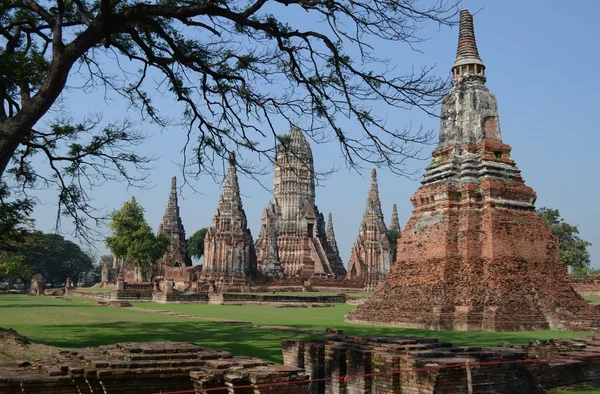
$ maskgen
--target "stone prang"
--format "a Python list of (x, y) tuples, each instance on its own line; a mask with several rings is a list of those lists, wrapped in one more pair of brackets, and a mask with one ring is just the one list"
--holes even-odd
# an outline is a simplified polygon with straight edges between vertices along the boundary
[(171, 241), (168, 249), (166, 253), (158, 262), (164, 265), (175, 267), (192, 266), (192, 261), (188, 252), (185, 232), (180, 215), (178, 203), (176, 177), (172, 177), (171, 183), (171, 187), (166, 210), (158, 230), (159, 234), (164, 233), (168, 235)]
[(397, 205), (393, 203), (393, 209), (390, 226), (389, 227), (390, 230), (393, 230), (399, 233), (401, 232), (401, 230), (397, 209)]
[(391, 260), (391, 251), (389, 242), (387, 236), (387, 229), (384, 220), (379, 196), (376, 170), (374, 168), (371, 174), (371, 181), (365, 210), (362, 221), (359, 227), (359, 233), (353, 247), (348, 267), (348, 275), (349, 279), (362, 279), (366, 287), (370, 289), (375, 288), (378, 284), (386, 279), (390, 268)]
[(339, 260), (331, 262), (326, 254), (327, 243), (324, 218), (315, 204), (315, 177), (312, 150), (301, 129), (294, 126), (280, 140), (276, 153), (273, 198), (263, 215), (261, 231), (256, 244), (258, 263), (262, 273), (268, 276), (279, 275), (276, 267), (280, 265), (285, 275), (309, 278), (313, 276), (326, 277), (334, 277), (345, 268), (337, 266)]
[(334, 230), (332, 214), (329, 212), (328, 217), (326, 233), (327, 249), (326, 247), (327, 257), (333, 266), (335, 276), (339, 278), (343, 278), (348, 274), (344, 266), (340, 257)]
[(485, 68), (477, 51), (471, 14), (464, 9), (460, 14), (460, 27), (457, 57), (452, 70), (453, 87), (442, 103), (439, 143), (427, 168), (421, 186), (412, 197), (413, 212), (398, 242), (397, 257), (386, 283), (376, 294), (348, 315), (348, 321), (442, 330), (495, 331), (561, 329), (599, 331), (600, 316), (596, 309), (587, 303), (571, 287), (565, 265), (559, 261), (557, 239), (535, 211), (536, 192), (525, 184), (510, 154), (512, 147), (502, 142), (496, 100), (486, 87)]
[(212, 224), (205, 236), (203, 268), (203, 274), (252, 279), (256, 273), (256, 255), (251, 233), (247, 225), (247, 220), (242, 203), (236, 169), (235, 155), (231, 154), (227, 171), (224, 181), (222, 192)]

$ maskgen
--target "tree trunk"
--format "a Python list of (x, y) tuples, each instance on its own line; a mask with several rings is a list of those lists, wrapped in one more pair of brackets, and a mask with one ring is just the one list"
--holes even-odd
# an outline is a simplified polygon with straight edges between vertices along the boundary
[(23, 131), (11, 124), (11, 120), (6, 120), (0, 123), (0, 179), (1, 179), (10, 161), (21, 142), (21, 141), (26, 135)]

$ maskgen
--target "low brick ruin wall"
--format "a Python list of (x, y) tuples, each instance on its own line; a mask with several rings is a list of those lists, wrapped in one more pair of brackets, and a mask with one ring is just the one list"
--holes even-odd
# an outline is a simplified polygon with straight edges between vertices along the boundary
[(589, 275), (583, 276), (571, 275), (570, 278), (571, 284), (576, 292), (583, 296), (600, 296), (600, 275)]
[(175, 292), (168, 294), (161, 292), (155, 292), (152, 297), (152, 301), (154, 302), (166, 304), (167, 303), (209, 303), (209, 293), (185, 293)]
[(339, 290), (346, 290), (362, 291), (365, 287), (364, 281), (361, 279), (327, 279), (311, 278), (310, 281), (310, 285), (315, 289), (324, 291)]
[(281, 304), (342, 304), (347, 300), (344, 294), (329, 296), (311, 296), (285, 295), (284, 293), (269, 295), (264, 295), (245, 293), (209, 293), (209, 303), (213, 304), (224, 305), (254, 304), (258, 305)]
[(333, 336), (328, 340), (283, 340), (282, 347), (285, 364), (305, 369), (312, 381), (307, 392), (313, 394), (354, 394), (389, 394), (396, 393), (411, 394), (462, 393), (529, 394), (545, 393), (552, 388), (584, 385), (595, 386), (600, 384), (600, 337), (554, 341), (550, 343), (518, 348), (508, 347), (454, 347), (448, 343), (441, 343), (434, 339), (407, 337), (357, 337)]
[(83, 297), (109, 301), (115, 300), (126, 301), (151, 301), (164, 304), (169, 303), (207, 303), (219, 305), (254, 305), (277, 306), (311, 305), (322, 304), (330, 305), (337, 304), (342, 304), (346, 302), (346, 298), (345, 294), (333, 295), (313, 296), (285, 295), (285, 293), (269, 295), (262, 295), (246, 293), (184, 293), (176, 291), (172, 293), (140, 291), (132, 289), (108, 292), (97, 292), (73, 290), (68, 292), (68, 296)]
[(54, 356), (31, 363), (20, 361), (12, 367), (0, 366), (0, 393), (54, 393), (71, 394), (94, 393), (121, 393), (134, 394), (183, 391), (210, 394), (252, 393), (287, 394), (443, 394), (493, 393), (498, 394), (541, 394), (558, 387), (600, 385), (600, 337), (546, 342), (523, 347), (457, 347), (428, 338), (402, 337), (358, 337), (330, 335), (328, 340), (283, 340), (282, 345), (284, 366), (277, 366), (270, 362), (186, 343), (171, 342), (127, 343), (60, 352)]
[(342, 292), (347, 291), (362, 291), (365, 289), (365, 285), (362, 279), (328, 279), (314, 278), (306, 279), (291, 277), (293, 278), (273, 279), (266, 279), (258, 280), (250, 285), (254, 291), (268, 291), (272, 290), (283, 291), (290, 291), (299, 292), (308, 287), (318, 291), (338, 291)]
[(149, 291), (131, 290), (116, 290), (108, 292), (97, 292), (77, 290), (69, 290), (67, 293), (68, 296), (88, 298), (111, 301), (110, 300), (139, 301), (153, 301), (153, 292)]
[[(152, 343), (127, 343), (83, 349), (75, 351), (64, 351), (51, 358), (37, 362), (36, 366), (0, 367), (0, 393), (54, 393), (69, 394), (98, 393), (109, 394), (116, 393), (141, 394), (183, 391), (201, 393), (206, 393), (205, 389), (212, 387), (234, 387), (242, 385), (250, 386), (254, 393), (287, 394), (306, 393), (307, 377), (299, 368), (276, 366), (272, 363), (243, 356), (234, 356), (229, 352), (200, 347), (189, 343), (164, 342)], [(304, 382), (294, 385), (299, 391), (290, 390), (289, 386), (279, 386), (273, 390), (270, 383), (293, 382)], [(211, 393), (247, 392), (227, 389), (220, 391), (207, 391)]]
[(184, 290), (192, 287), (196, 282), (201, 271), (201, 266), (181, 267), (177, 267), (165, 266), (163, 275), (165, 279), (172, 279), (177, 287), (181, 290)]
[(104, 300), (116, 300), (116, 294), (114, 294), (114, 291), (108, 292), (85, 291), (81, 290), (68, 290), (67, 296), (87, 298), (97, 299)]

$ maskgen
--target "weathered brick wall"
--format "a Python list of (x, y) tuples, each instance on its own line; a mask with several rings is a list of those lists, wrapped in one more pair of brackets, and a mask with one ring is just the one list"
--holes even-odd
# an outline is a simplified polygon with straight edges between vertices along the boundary
[(530, 189), (516, 182), (505, 184), (496, 180), (486, 179), (480, 185), (466, 184), (460, 192), (450, 185), (430, 185), (420, 188), (413, 198), (415, 209), (398, 244), (397, 252), (398, 258), (384, 287), (348, 316), (351, 321), (437, 329), (509, 331), (553, 328), (594, 331), (600, 329), (600, 315), (571, 288), (565, 265), (558, 260), (557, 242), (549, 227), (544, 224), (535, 212), (499, 208), (490, 202), (476, 202), (472, 188), (477, 187), (487, 196), (493, 196), (500, 187), (503, 195), (525, 195)]
[[(233, 356), (228, 352), (204, 348), (188, 343), (164, 342), (152, 343), (128, 343), (71, 351), (64, 351), (51, 358), (37, 362), (35, 366), (7, 368), (0, 366), (0, 393), (71, 394), (96, 393), (142, 394), (162, 392), (193, 391), (204, 394), (204, 389), (210, 387), (229, 387), (223, 391), (210, 391), (210, 393), (249, 393), (294, 394), (306, 393), (307, 377), (300, 368), (285, 366), (276, 366), (272, 363), (243, 356)], [(253, 388), (235, 388), (250, 384)]]
[(187, 289), (193, 285), (196, 281), (201, 271), (201, 266), (188, 266), (180, 267), (164, 266), (164, 279), (173, 279), (177, 287), (181, 290)]
[(593, 385), (600, 383), (600, 339), (584, 338), (573, 340), (563, 340), (524, 348), (500, 347), (491, 348), (479, 347), (453, 347), (447, 343), (441, 343), (434, 339), (403, 337), (354, 337), (334, 336), (327, 340), (283, 341), (282, 346), (285, 365), (304, 368), (311, 379), (323, 379), (309, 385), (309, 393), (346, 394), (352, 393), (371, 394), (439, 394), (443, 393), (454, 394), (542, 394), (554, 388), (588, 384)]
[(300, 304), (305, 303), (314, 304), (336, 304), (345, 303), (346, 299), (344, 294), (329, 296), (309, 296), (287, 295), (284, 293), (269, 295), (264, 295), (245, 293), (209, 293), (208, 296), (209, 303), (214, 304), (220, 304), (224, 305), (231, 304), (258, 304), (281, 303), (291, 304), (296, 303)]
[(600, 296), (600, 275), (585, 275), (587, 276), (570, 275), (569, 277), (571, 284), (577, 293), (578, 293), (582, 296)]
[(325, 288), (348, 289), (354, 289), (352, 290), (363, 289), (365, 286), (363, 279), (333, 279), (312, 278), (310, 281), (310, 285), (314, 288)]
[(202, 293), (184, 294), (177, 292), (170, 293), (158, 292), (154, 292), (152, 296), (152, 301), (159, 303), (208, 303), (209, 299), (209, 295), (206, 293)]

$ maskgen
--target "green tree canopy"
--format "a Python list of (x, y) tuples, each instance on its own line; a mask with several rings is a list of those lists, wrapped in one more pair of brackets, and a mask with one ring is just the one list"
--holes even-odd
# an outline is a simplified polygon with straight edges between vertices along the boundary
[(554, 235), (558, 237), (559, 249), (559, 255), (560, 261), (569, 266), (573, 274), (582, 275), (587, 274), (590, 270), (590, 255), (587, 249), (592, 244), (579, 238), (579, 232), (578, 227), (567, 223), (561, 218), (558, 210), (543, 207), (536, 210), (541, 219), (551, 227)]
[(190, 256), (198, 260), (201, 259), (204, 253), (204, 241), (206, 233), (208, 230), (208, 228), (202, 228), (197, 231), (191, 236), (189, 237), (188, 242), (188, 249)]
[(94, 269), (92, 258), (73, 242), (65, 239), (61, 235), (55, 234), (48, 234), (40, 232), (34, 232), (26, 243), (21, 248), (17, 254), (23, 256), (23, 265), (33, 274), (41, 273), (47, 281), (63, 283), (68, 275), (73, 281), (77, 282)]
[[(62, 108), (59, 98), (79, 89), (87, 94), (96, 90), (109, 97), (122, 97), (126, 104), (140, 111), (142, 119), (160, 125), (187, 124), (183, 163), (196, 173), (215, 173), (232, 150), (238, 154), (238, 169), (253, 175), (262, 170), (247, 163), (273, 161), (278, 140), (276, 126), (284, 122), (310, 125), (307, 132), (316, 142), (336, 140), (349, 167), (358, 167), (364, 162), (387, 166), (399, 173), (407, 174), (405, 159), (419, 155), (419, 143), (429, 142), (434, 135), (427, 130), (398, 127), (373, 109), (381, 104), (391, 110), (419, 108), (431, 115), (448, 88), (447, 78), (436, 76), (433, 67), (405, 64), (403, 68), (389, 62), (389, 53), (377, 50), (385, 40), (404, 48), (414, 48), (423, 40), (419, 30), (430, 22), (439, 26), (456, 24), (456, 1), (382, 0), (213, 0), (121, 0), (13, 0), (0, 2), (0, 180), (10, 174), (16, 189), (50, 187), (58, 189), (58, 212), (72, 217), (78, 230), (93, 229), (85, 220), (100, 218), (89, 204), (89, 189), (109, 179), (141, 184), (150, 158), (139, 154), (135, 147), (146, 139), (143, 133), (136, 132), (136, 125), (124, 118), (108, 123), (94, 114), (75, 119)], [(164, 110), (152, 100), (158, 90), (180, 105)], [(39, 121), (50, 112), (58, 115), (45, 126)], [(353, 125), (343, 127), (340, 118), (349, 118)]]
[(388, 229), (387, 232), (387, 237), (390, 244), (391, 252), (392, 262), (395, 262), (396, 258), (397, 248), (396, 250), (397, 240), (401, 236), (400, 232), (397, 231), (392, 229)]
[(151, 228), (144, 218), (144, 210), (134, 197), (129, 201), (125, 202), (120, 210), (113, 212), (111, 216), (112, 219), (108, 226), (113, 230), (113, 235), (106, 238), (105, 244), (117, 258), (124, 258), (128, 262), (136, 264), (143, 269), (154, 263), (162, 256), (166, 253), (170, 242), (168, 235), (164, 234), (155, 235)]
[(10, 193), (7, 186), (0, 181), (0, 253), (10, 253), (19, 249), (19, 245), (26, 241), (30, 237), (33, 221), (29, 216), (33, 208), (33, 203), (28, 199), (21, 199), (9, 200)]
[(100, 267), (104, 266), (104, 264), (108, 264), (110, 268), (110, 265), (111, 267), (114, 260), (114, 259), (112, 255), (102, 255), (99, 260), (99, 263)]

